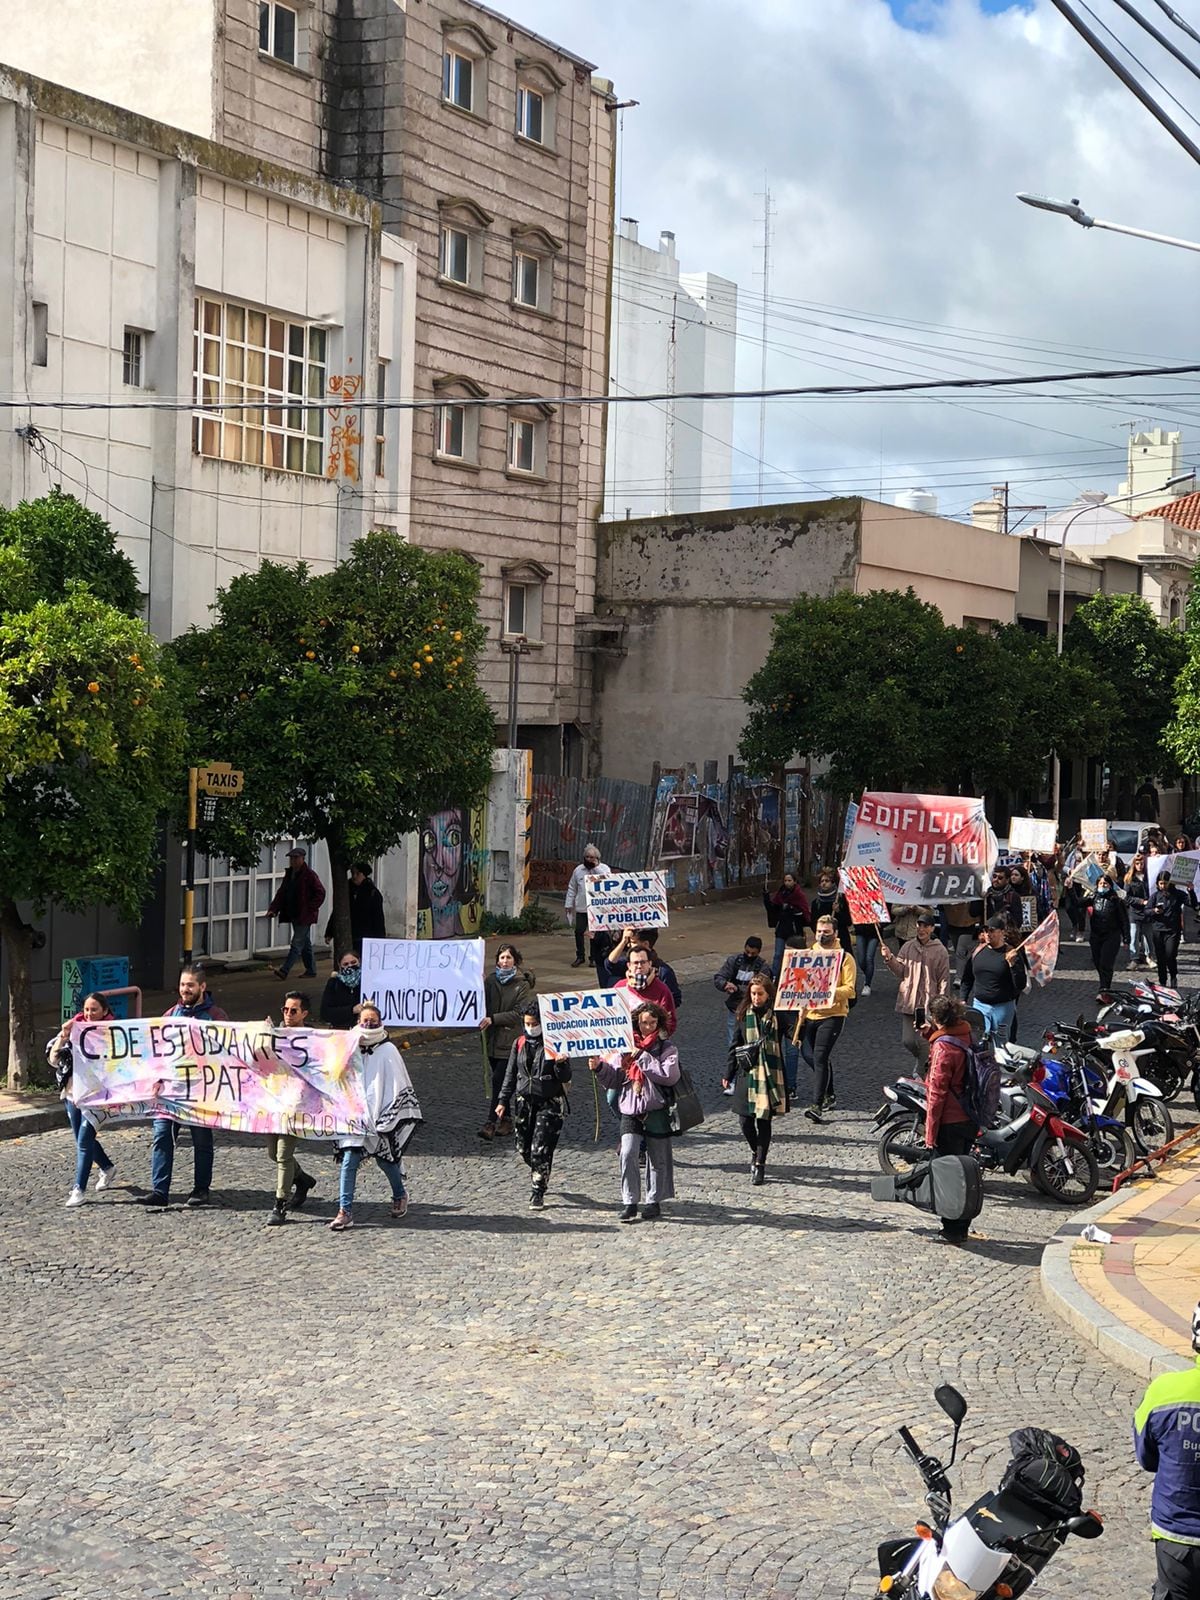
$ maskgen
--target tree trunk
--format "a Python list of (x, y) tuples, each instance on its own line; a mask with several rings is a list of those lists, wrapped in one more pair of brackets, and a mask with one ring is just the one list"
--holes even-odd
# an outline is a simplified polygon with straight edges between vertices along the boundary
[(20, 1090), (28, 1085), (35, 1043), (33, 1002), (30, 963), (33, 930), (24, 923), (13, 900), (0, 900), (0, 934), (3, 938), (8, 964), (9, 1037), (7, 1085), (10, 1090)]
[(340, 830), (331, 828), (326, 837), (332, 881), (330, 886), (334, 937), (334, 962), (336, 966), (346, 952), (353, 948), (350, 923), (349, 876), (351, 861)]

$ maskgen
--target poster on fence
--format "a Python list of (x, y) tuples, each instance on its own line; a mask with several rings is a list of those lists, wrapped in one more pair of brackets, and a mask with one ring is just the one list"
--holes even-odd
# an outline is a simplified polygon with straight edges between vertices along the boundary
[(842, 964), (843, 953), (840, 949), (829, 951), (809, 950), (785, 950), (783, 967), (777, 991), (775, 1005), (778, 1010), (805, 1010), (811, 1007), (825, 1007), (833, 1002)]
[(258, 1134), (286, 1133), (311, 1141), (363, 1133), (368, 1127), (356, 1031), (272, 1028), (269, 1024), (222, 1022), (170, 1016), (95, 1023), (77, 1021), (71, 1032), (72, 1061), (71, 1097), (90, 1123), (99, 1128), (108, 1122), (163, 1117), (188, 1125)]
[(1102, 819), (1082, 819), (1080, 823), (1080, 831), (1083, 849), (1087, 852), (1102, 851), (1108, 847), (1108, 824), (1106, 820)]
[(384, 1027), (477, 1028), (485, 1013), (483, 991), (484, 942), (483, 938), (434, 940), (364, 939), (361, 968), (361, 996), (379, 1005)]
[(546, 994), (538, 998), (545, 1052), (548, 1058), (578, 1057), (632, 1052), (634, 1044), (630, 1004), (637, 999), (630, 991), (610, 989)]
[(977, 798), (865, 791), (842, 863), (845, 868), (870, 865), (877, 871), (885, 899), (894, 904), (929, 905), (982, 898), (998, 854), (997, 840), (985, 816), (983, 801)]
[(877, 871), (872, 866), (857, 866), (842, 869), (839, 874), (840, 883), (851, 922), (855, 924), (885, 924), (890, 921), (890, 914)]
[(669, 921), (664, 873), (653, 871), (589, 876), (585, 880), (589, 932), (644, 927), (666, 927)]
[(1054, 854), (1057, 843), (1057, 822), (1053, 819), (1043, 819), (1025, 816), (1014, 817), (1010, 819), (1007, 847), (1010, 852), (1031, 852), (1037, 854)]

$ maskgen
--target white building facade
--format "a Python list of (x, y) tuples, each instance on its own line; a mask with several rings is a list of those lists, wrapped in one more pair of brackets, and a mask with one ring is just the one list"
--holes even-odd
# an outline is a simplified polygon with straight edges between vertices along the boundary
[[(737, 285), (712, 273), (681, 274), (674, 234), (663, 231), (657, 248), (639, 243), (637, 221), (623, 217), (615, 241), (612, 305), (611, 392), (617, 395), (662, 394), (668, 396), (734, 389), (737, 322)], [(689, 513), (726, 508), (732, 504), (733, 400), (700, 401), (669, 398), (654, 405), (612, 406), (608, 422), (605, 494), (605, 519)]]

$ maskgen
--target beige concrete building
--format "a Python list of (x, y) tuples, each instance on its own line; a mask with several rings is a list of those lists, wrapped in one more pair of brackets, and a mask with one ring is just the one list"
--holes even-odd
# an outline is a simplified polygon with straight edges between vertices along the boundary
[[(557, 404), (556, 396), (607, 390), (608, 300), (613, 228), (612, 86), (593, 79), (590, 63), (471, 0), (180, 0), (171, 6), (134, 7), (125, 0), (9, 0), (4, 55), (16, 65), (186, 128), (254, 159), (355, 188), (380, 204), (384, 231), (416, 246), (415, 353), (411, 385), (389, 361), (366, 363), (356, 373), (359, 400), (417, 400), (410, 480), (400, 485), (372, 472), (375, 408), (365, 411), (362, 489), (368, 519), (405, 507), (415, 541), (466, 552), (479, 562), (491, 644), (484, 670), (498, 716), (507, 706), (511, 654), (518, 651), (520, 736), (544, 772), (581, 766), (590, 696), (590, 632), (575, 625), (592, 610), (594, 508), (602, 498), (602, 418)], [(527, 403), (500, 407), (487, 401), (524, 396)]]
[(948, 624), (984, 627), (1014, 622), (1021, 553), (1021, 541), (942, 518), (856, 498), (607, 523), (601, 529), (598, 609), (609, 618), (610, 638), (598, 679), (596, 709), (600, 768), (606, 777), (647, 781), (654, 760), (668, 767), (715, 760), (723, 772), (727, 758), (736, 753), (745, 720), (744, 685), (767, 657), (774, 618), (798, 596), (912, 587), (919, 598), (938, 606)]

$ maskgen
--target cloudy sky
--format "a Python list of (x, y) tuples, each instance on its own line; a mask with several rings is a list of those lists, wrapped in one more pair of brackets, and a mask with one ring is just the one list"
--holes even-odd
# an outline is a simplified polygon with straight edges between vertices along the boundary
[[(770, 386), (1098, 369), (1193, 360), (1200, 255), (1089, 229), (1018, 204), (1016, 190), (1077, 198), (1097, 217), (1200, 240), (1200, 170), (1045, 0), (757, 0), (508, 0), (512, 16), (592, 60), (638, 108), (625, 112), (618, 209), (639, 219), (643, 241), (674, 229), (684, 269), (729, 275), (742, 290), (738, 387), (757, 387), (762, 345), (761, 211), (764, 175), (776, 205), (766, 329)], [(1171, 382), (1056, 385), (1037, 400), (978, 394), (947, 400), (771, 403), (766, 452), (770, 500), (802, 499), (826, 492), (894, 493), (921, 484), (937, 490), (943, 513), (957, 515), (1006, 478), (1014, 501), (1068, 505), (1082, 488), (1114, 488), (1123, 474), (1128, 423), (1182, 427), (1186, 462), (1200, 461), (1200, 378)], [(1108, 0), (1090, 0), (1092, 11), (1163, 83), (1152, 90), (1200, 144), (1200, 86)], [(740, 406), (734, 476), (746, 500), (757, 479), (757, 403)], [(1139, 0), (1143, 12), (1200, 62), (1200, 47), (1176, 30), (1153, 0)], [(1200, 26), (1197, 0), (1174, 0), (1175, 9)]]

